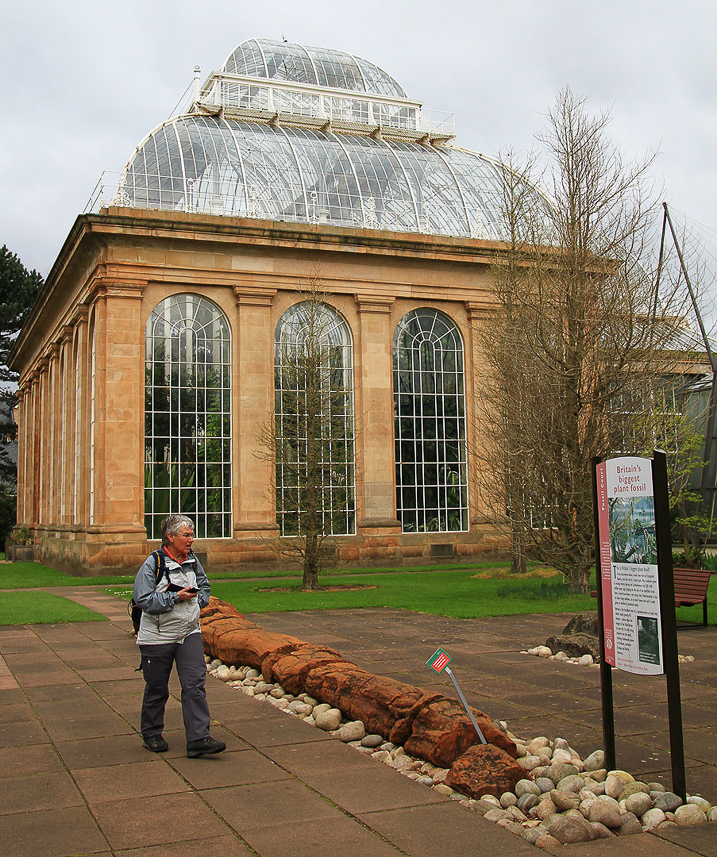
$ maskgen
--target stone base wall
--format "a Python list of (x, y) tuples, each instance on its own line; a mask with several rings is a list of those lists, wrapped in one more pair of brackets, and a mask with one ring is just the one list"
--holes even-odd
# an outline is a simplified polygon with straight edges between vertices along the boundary
[[(509, 549), (509, 541), (496, 530), (471, 533), (432, 533), (428, 534), (374, 533), (336, 539), (336, 563), (369, 567), (377, 566), (437, 564), (443, 562), (468, 561), (495, 554), (504, 553)], [(74, 532), (70, 533), (39, 531), (35, 534), (34, 561), (77, 576), (132, 574), (150, 553), (161, 545), (157, 540), (148, 540), (136, 531), (105, 533)], [(194, 548), (203, 564), (214, 574), (243, 567), (264, 568), (286, 567), (293, 570), (299, 566), (275, 555), (268, 540), (247, 536), (243, 538), (197, 541)]]

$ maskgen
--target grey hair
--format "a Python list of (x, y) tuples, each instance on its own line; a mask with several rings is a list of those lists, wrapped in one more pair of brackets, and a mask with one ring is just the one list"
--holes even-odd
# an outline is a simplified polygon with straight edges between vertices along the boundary
[(188, 526), (194, 531), (194, 525), (192, 520), (184, 515), (174, 514), (168, 516), (162, 521), (161, 525), (162, 545), (169, 545), (168, 535), (176, 536), (181, 526)]

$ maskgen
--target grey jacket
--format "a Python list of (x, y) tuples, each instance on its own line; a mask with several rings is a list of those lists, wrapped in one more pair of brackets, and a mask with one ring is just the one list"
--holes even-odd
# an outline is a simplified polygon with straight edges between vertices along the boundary
[(135, 578), (133, 594), (134, 602), (143, 610), (137, 640), (137, 645), (156, 645), (168, 643), (181, 642), (191, 634), (200, 632), (199, 611), (209, 603), (210, 585), (206, 574), (195, 554), (191, 552), (181, 565), (165, 553), (165, 560), (171, 583), (182, 587), (193, 586), (199, 589), (197, 597), (187, 601), (180, 601), (176, 592), (168, 591), (167, 577), (163, 574), (157, 582), (156, 575), (156, 561), (154, 555), (150, 555), (141, 566)]

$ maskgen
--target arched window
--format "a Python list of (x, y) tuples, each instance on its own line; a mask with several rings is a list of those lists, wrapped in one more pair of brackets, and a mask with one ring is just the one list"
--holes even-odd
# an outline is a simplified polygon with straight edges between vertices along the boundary
[(146, 330), (145, 401), (145, 522), (149, 538), (159, 538), (161, 520), (169, 513), (187, 514), (194, 520), (197, 538), (231, 537), (232, 533), (231, 482), (231, 443), (230, 332), (227, 319), (218, 307), (208, 300), (193, 294), (179, 294), (165, 299), (156, 306), (148, 320)]
[(355, 533), (354, 440), (352, 343), (350, 330), (343, 316), (330, 306), (315, 300), (308, 300), (291, 306), (279, 320), (275, 334), (275, 416), (276, 510), (281, 535), (305, 535), (311, 531), (324, 535), (346, 535)]
[(404, 532), (463, 531), (468, 529), (468, 514), (463, 347), (459, 331), (448, 317), (435, 309), (422, 308), (409, 312), (400, 322), (395, 331), (393, 346), (395, 437), (397, 514)]

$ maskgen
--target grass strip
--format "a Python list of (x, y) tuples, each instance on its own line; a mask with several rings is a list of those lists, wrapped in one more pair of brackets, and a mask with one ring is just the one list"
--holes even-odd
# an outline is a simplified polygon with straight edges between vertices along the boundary
[[(455, 618), (469, 618), (527, 613), (586, 611), (595, 610), (595, 601), (588, 595), (572, 595), (560, 579), (527, 578), (514, 582), (498, 579), (478, 579), (474, 568), (450, 571), (424, 572), (409, 575), (398, 573), (353, 575), (352, 582), (366, 588), (303, 593), (296, 586), (286, 591), (260, 591), (269, 588), (254, 581), (217, 582), (212, 584), (212, 594), (233, 604), (243, 613), (247, 613), (388, 607)], [(328, 586), (342, 586), (346, 578), (323, 575), (320, 582)]]
[(43, 592), (20, 592), (4, 592), (0, 594), (0, 625), (51, 624), (91, 621), (108, 621), (106, 617), (63, 597)]

